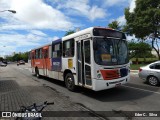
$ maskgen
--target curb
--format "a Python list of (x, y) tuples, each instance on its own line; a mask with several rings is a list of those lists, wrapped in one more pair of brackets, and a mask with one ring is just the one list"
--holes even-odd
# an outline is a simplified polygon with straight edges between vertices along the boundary
[(140, 71), (138, 70), (130, 70), (130, 72), (137, 73)]

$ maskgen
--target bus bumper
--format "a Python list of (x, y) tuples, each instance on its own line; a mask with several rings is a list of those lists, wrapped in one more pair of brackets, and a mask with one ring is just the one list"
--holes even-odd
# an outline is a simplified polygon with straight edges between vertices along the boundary
[(98, 91), (112, 88), (120, 86), (127, 83), (130, 79), (130, 75), (127, 76), (122, 78), (111, 80), (101, 80), (93, 79), (94, 83), (93, 81), (93, 88), (91, 88), (95, 91)]

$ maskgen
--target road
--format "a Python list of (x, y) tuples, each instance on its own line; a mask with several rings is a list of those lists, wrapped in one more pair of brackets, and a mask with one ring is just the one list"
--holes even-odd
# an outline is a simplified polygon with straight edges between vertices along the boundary
[[(80, 88), (75, 92), (71, 92), (66, 89), (63, 82), (47, 78), (44, 77), (39, 79), (32, 75), (28, 66), (27, 65), (23, 65), (17, 66), (15, 64), (11, 64), (6, 67), (0, 67), (0, 78), (4, 80), (8, 80), (10, 79), (16, 81), (16, 83), (22, 87), (24, 86), (25, 90), (27, 89), (28, 93), (33, 95), (34, 97), (34, 94), (38, 95), (36, 99), (37, 100), (41, 101), (42, 98), (48, 100), (53, 100), (57, 102), (57, 106), (53, 108), (55, 109), (58, 108), (64, 102), (63, 100), (60, 104), (61, 99), (66, 99), (64, 100), (69, 101), (68, 106), (63, 105), (63, 109), (69, 107), (73, 107), (69, 105), (73, 103), (76, 105), (75, 110), (78, 105), (82, 106), (88, 110), (97, 111), (160, 111), (160, 87), (156, 87), (148, 85), (144, 83), (143, 84), (143, 80), (139, 79), (137, 74), (135, 73), (131, 73), (131, 81), (127, 84), (122, 86), (107, 90), (96, 92), (84, 88)], [(156, 117), (136, 117), (132, 118), (128, 118), (128, 119), (137, 120), (147, 120), (145, 119), (152, 120), (160, 119)], [(121, 119), (120, 118), (112, 117), (108, 117), (106, 119), (117, 120)], [(59, 93), (59, 97), (51, 95), (55, 92)], [(1, 110), (3, 110), (2, 105), (1, 103)], [(51, 91), (47, 92), (49, 89), (54, 91)], [(0, 92), (1, 97), (2, 96), (2, 92)], [(46, 92), (43, 92), (43, 88), (44, 90)], [(2, 89), (3, 92), (3, 90), (1, 87), (0, 90)], [(121, 118), (123, 120), (125, 118)], [(36, 88), (36, 93), (35, 91)], [(60, 110), (62, 109), (57, 109)]]

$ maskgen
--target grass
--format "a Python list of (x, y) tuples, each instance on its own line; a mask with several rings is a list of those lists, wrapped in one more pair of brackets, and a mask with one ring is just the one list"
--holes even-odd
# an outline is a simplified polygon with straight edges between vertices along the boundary
[(147, 64), (131, 64), (130, 67), (131, 70), (138, 70), (141, 66), (145, 66)]
[[(158, 60), (158, 58), (146, 58), (146, 61), (154, 61)], [(144, 61), (144, 58), (138, 58), (139, 63), (140, 62)], [(135, 61), (136, 61), (136, 58), (133, 58), (130, 60)]]
[[(146, 58), (146, 64), (142, 64), (144, 63), (144, 58), (138, 58), (138, 60), (139, 64), (131, 64), (130, 69), (133, 70), (137, 70), (142, 66), (144, 66), (150, 63), (158, 60), (158, 58)], [(136, 58), (133, 58), (131, 59), (132, 63), (136, 63), (135, 60), (136, 62)]]

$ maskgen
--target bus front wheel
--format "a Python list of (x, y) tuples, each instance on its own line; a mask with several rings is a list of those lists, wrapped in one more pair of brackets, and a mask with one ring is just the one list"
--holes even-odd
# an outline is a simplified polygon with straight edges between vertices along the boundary
[(74, 79), (73, 75), (70, 73), (68, 73), (65, 77), (65, 84), (68, 90), (73, 91), (75, 91), (76, 85), (75, 87)]

